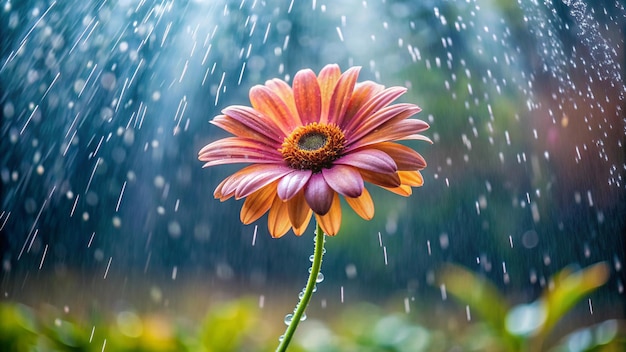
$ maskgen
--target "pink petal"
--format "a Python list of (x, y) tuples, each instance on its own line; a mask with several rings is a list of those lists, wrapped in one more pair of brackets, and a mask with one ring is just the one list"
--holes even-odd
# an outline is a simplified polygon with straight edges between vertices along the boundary
[(249, 95), (251, 103), (254, 109), (262, 113), (280, 129), (284, 135), (289, 135), (299, 124), (299, 118), (292, 116), (288, 106), (278, 95), (266, 86), (256, 85), (250, 89)]
[(285, 136), (286, 136), (276, 124), (275, 122), (252, 108), (245, 106), (230, 106), (221, 111), (222, 113), (228, 117), (249, 128), (265, 136), (272, 141), (282, 145)]
[(379, 93), (384, 90), (384, 86), (371, 81), (364, 81), (356, 84), (351, 98), (344, 116), (344, 120), (340, 126), (345, 131), (347, 126), (354, 117), (357, 112), (363, 108), (365, 104), (371, 105), (370, 100)]
[(328, 122), (333, 123), (339, 126), (342, 124), (345, 113), (349, 105), (360, 70), (360, 67), (352, 67), (341, 76), (334, 89), (331, 99), (329, 103)]
[(393, 158), (383, 151), (374, 149), (362, 149), (357, 151), (351, 152), (334, 161), (334, 164), (349, 165), (361, 169), (369, 170), (380, 173), (395, 173), (397, 170), (397, 166)]
[[(358, 111), (354, 112), (350, 117), (344, 120), (342, 128), (345, 131), (349, 132), (353, 131), (363, 124), (369, 119), (371, 115), (377, 112), (388, 105), (400, 96), (405, 93), (407, 89), (403, 87), (391, 87), (382, 91), (376, 91), (377, 94), (369, 100), (364, 100), (361, 102), (362, 106), (357, 107)], [(357, 103), (351, 101), (350, 105)]]
[(218, 140), (207, 145), (201, 149), (198, 156), (199, 160), (208, 162), (203, 167), (223, 164), (234, 163), (281, 163), (282, 157), (278, 151), (254, 140), (235, 137), (229, 137)]
[(322, 174), (327, 184), (339, 194), (349, 197), (358, 197), (362, 194), (363, 186), (364, 186), (363, 179), (357, 169), (350, 166), (342, 165), (334, 165), (330, 168), (322, 169)]
[(320, 88), (315, 73), (309, 69), (305, 69), (297, 72), (294, 78), (293, 85), (293, 92), (296, 106), (302, 125), (306, 125), (310, 123), (319, 121), (322, 101)]
[(397, 143), (385, 142), (371, 146), (371, 147), (382, 151), (388, 154), (395, 162), (397, 164), (398, 170), (405, 171), (421, 170), (427, 166), (425, 159), (416, 151), (406, 146)]
[(308, 204), (316, 214), (323, 215), (327, 213), (331, 206), (335, 192), (329, 187), (321, 173), (317, 173), (312, 175), (308, 183), (304, 189), (304, 195)]
[(408, 120), (404, 120), (397, 122), (385, 124), (375, 131), (364, 137), (360, 140), (346, 148), (345, 152), (347, 153), (357, 148), (382, 142), (392, 141), (406, 139), (427, 139), (427, 138), (416, 134), (429, 128), (429, 125), (424, 121), (416, 119), (410, 119)]
[(413, 134), (399, 139), (400, 140), (418, 140), (425, 141), (431, 144), (435, 143), (429, 138), (423, 135), (417, 134)]
[(226, 184), (222, 187), (222, 191), (227, 194), (232, 189), (236, 190), (234, 194), (236, 199), (241, 199), (276, 180), (293, 171), (294, 170), (286, 166), (278, 165), (254, 164), (257, 168), (246, 173), (230, 184)]
[(284, 201), (288, 200), (295, 196), (307, 183), (311, 177), (313, 171), (309, 170), (296, 170), (291, 173), (286, 175), (279, 181), (277, 191), (278, 196)]
[(250, 139), (253, 139), (262, 143), (272, 145), (274, 148), (279, 149), (281, 144), (277, 141), (273, 140), (267, 135), (251, 128), (228, 116), (224, 115), (217, 115), (210, 123), (238, 137)]
[(412, 104), (396, 104), (384, 108), (376, 112), (361, 124), (355, 127), (354, 132), (346, 131), (347, 137), (350, 141), (349, 144), (357, 143), (360, 139), (376, 130), (377, 132), (386, 122), (403, 120), (420, 111), (420, 108)]

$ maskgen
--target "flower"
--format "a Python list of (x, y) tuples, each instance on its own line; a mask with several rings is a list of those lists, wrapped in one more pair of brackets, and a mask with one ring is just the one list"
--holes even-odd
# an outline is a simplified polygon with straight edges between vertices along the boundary
[(214, 196), (222, 201), (245, 198), (240, 215), (241, 223), (250, 224), (268, 212), (268, 228), (272, 237), (280, 237), (292, 229), (297, 236), (304, 232), (313, 214), (327, 235), (336, 235), (341, 225), (340, 194), (358, 215), (367, 220), (374, 216), (374, 203), (363, 182), (368, 182), (403, 196), (410, 196), (413, 187), (422, 186), (423, 178), (419, 171), (427, 166), (424, 158), (411, 148), (395, 142), (401, 140), (430, 140), (419, 133), (430, 127), (424, 121), (408, 118), (421, 110), (417, 105), (405, 103), (388, 105), (407, 91), (402, 87), (385, 87), (370, 81), (356, 83), (360, 68), (352, 67), (342, 74), (338, 65), (326, 65), (317, 76), (311, 69), (302, 69), (294, 76), (292, 87), (282, 80), (273, 79), (251, 88), (249, 95), (252, 106), (229, 106), (210, 122), (235, 136), (209, 143), (199, 151), (199, 160), (206, 162), (203, 167), (233, 163), (251, 163), (225, 179), (215, 189)]

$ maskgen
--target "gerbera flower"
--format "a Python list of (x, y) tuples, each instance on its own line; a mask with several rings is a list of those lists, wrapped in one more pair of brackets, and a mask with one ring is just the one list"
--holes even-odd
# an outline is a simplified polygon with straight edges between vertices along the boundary
[(199, 151), (199, 160), (205, 161), (204, 167), (232, 163), (251, 163), (222, 181), (215, 190), (214, 196), (221, 200), (245, 198), (240, 215), (241, 222), (251, 224), (269, 211), (268, 228), (272, 237), (281, 237), (292, 228), (297, 236), (304, 232), (313, 214), (327, 235), (336, 235), (341, 225), (340, 194), (359, 216), (368, 220), (374, 216), (374, 204), (363, 182), (368, 182), (404, 196), (410, 196), (413, 187), (422, 186), (423, 178), (419, 171), (427, 165), (424, 158), (414, 150), (394, 141), (415, 139), (431, 141), (420, 133), (430, 127), (424, 121), (408, 118), (421, 110), (417, 105), (407, 103), (388, 105), (407, 90), (401, 86), (388, 88), (370, 81), (356, 83), (360, 68), (354, 66), (342, 74), (338, 65), (326, 65), (317, 76), (309, 69), (300, 70), (294, 77), (292, 87), (278, 78), (251, 88), (249, 95), (252, 107), (242, 106), (229, 106), (210, 122), (234, 135), (206, 145)]

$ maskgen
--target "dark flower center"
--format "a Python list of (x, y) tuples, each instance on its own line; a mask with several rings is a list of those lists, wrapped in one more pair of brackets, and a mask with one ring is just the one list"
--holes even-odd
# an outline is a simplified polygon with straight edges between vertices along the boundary
[(285, 138), (280, 151), (287, 164), (292, 168), (301, 170), (308, 169), (318, 173), (323, 168), (327, 168), (331, 166), (333, 161), (340, 157), (345, 145), (345, 138), (343, 133), (335, 124), (319, 124), (314, 122), (307, 125), (296, 128), (290, 135)]

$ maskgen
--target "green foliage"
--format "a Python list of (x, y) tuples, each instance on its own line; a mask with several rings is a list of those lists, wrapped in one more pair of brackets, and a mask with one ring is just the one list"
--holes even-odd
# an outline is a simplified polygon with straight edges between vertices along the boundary
[[(564, 345), (573, 339), (584, 338), (585, 334), (603, 336), (599, 338), (585, 338), (586, 346), (583, 350), (613, 350), (610, 348), (624, 347), (623, 338), (616, 338), (616, 332), (606, 334), (607, 326), (588, 327), (561, 338), (563, 345), (550, 347), (546, 342), (551, 335), (556, 324), (586, 295), (606, 283), (609, 277), (609, 266), (602, 262), (576, 272), (570, 268), (563, 269), (552, 278), (552, 283), (535, 302), (514, 307), (510, 306), (494, 285), (475, 273), (457, 266), (449, 265), (441, 269), (439, 283), (451, 294), (481, 316), (491, 329), (489, 333), (497, 336), (501, 343), (501, 351), (542, 351), (553, 347), (557, 350), (566, 350)], [(578, 341), (577, 346), (583, 346)]]
[[(457, 322), (450, 325), (453, 320), (447, 313), (435, 314), (427, 302), (414, 302), (410, 313), (391, 311), (380, 306), (367, 303), (354, 303), (322, 320), (308, 319), (302, 324), (291, 345), (289, 352), (310, 351), (369, 351), (442, 351), (453, 350), (476, 351), (622, 351), (626, 346), (626, 324), (617, 320), (607, 320), (592, 326), (583, 326), (565, 336), (555, 336), (555, 327), (577, 303), (608, 280), (609, 270), (607, 263), (600, 263), (579, 271), (567, 267), (552, 278), (549, 287), (535, 302), (512, 307), (494, 285), (479, 275), (457, 266), (448, 265), (439, 272), (439, 284), (444, 285), (447, 292), (468, 306), (475, 315), (467, 324)], [(263, 322), (260, 310), (254, 299), (242, 298), (214, 305), (200, 324), (162, 314), (141, 314), (132, 310), (117, 312), (106, 318), (79, 319), (49, 306), (35, 309), (16, 303), (6, 302), (0, 304), (0, 345), (3, 351), (119, 351), (123, 352), (176, 351), (208, 352), (215, 351), (272, 351), (276, 346), (283, 327), (281, 321)]]

